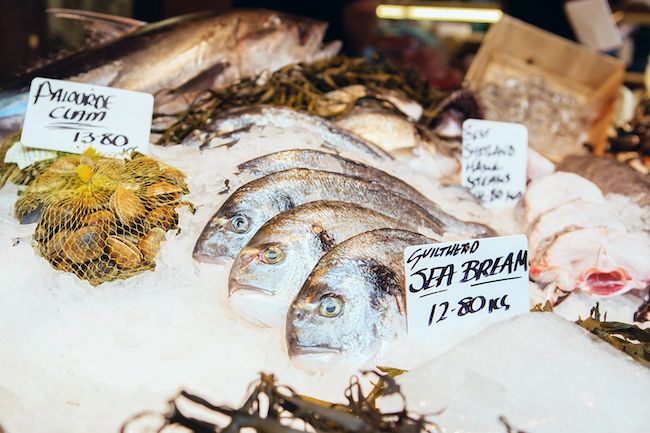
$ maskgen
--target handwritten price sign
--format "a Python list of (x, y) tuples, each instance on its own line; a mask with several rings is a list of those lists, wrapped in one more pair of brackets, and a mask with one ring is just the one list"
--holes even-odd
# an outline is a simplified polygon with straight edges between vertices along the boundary
[(523, 235), (415, 246), (406, 249), (404, 259), (406, 282), (407, 320), (409, 334), (424, 334), (450, 326), (468, 332), (481, 328), (487, 322), (502, 320), (515, 315), (525, 313), (529, 311), (528, 281), (527, 238)]
[(527, 128), (520, 124), (490, 121), (474, 119), (469, 119), (463, 123), (463, 147), (461, 163), (462, 168), (461, 173), (462, 185), (469, 190), (486, 205), (495, 207), (514, 205), (525, 193), (526, 178), (527, 146)]
[(149, 94), (87, 84), (42, 78), (35, 78), (31, 83), (29, 101), (20, 142), (27, 147), (75, 153), (82, 153), (87, 147), (93, 147), (101, 153), (112, 154), (122, 154), (137, 151), (145, 153), (148, 146), (153, 108), (153, 96)]

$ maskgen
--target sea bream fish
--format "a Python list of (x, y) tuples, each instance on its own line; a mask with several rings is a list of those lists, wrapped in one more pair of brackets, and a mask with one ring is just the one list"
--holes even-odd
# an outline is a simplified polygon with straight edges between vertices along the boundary
[(418, 226), (409, 226), (385, 215), (355, 204), (333, 201), (317, 201), (304, 204), (274, 217), (263, 225), (238, 255), (231, 268), (229, 280), (229, 298), (234, 309), (241, 315), (250, 321), (269, 327), (284, 328), (289, 306), (314, 266), (322, 256), (344, 240), (367, 231), (382, 228), (399, 228), (417, 230)]
[(66, 58), (32, 71), (3, 86), (0, 92), (0, 124), (16, 124), (16, 118), (22, 119), (27, 103), (29, 84), (34, 77), (56, 78), (146, 92), (168, 98), (162, 90), (176, 90), (181, 93), (228, 85), (240, 77), (259, 73), (264, 70), (273, 71), (291, 63), (309, 62), (336, 54), (340, 44), (321, 45), (327, 23), (266, 10), (236, 10), (225, 14), (201, 13), (173, 18), (144, 26), (110, 43), (79, 52)]
[(342, 201), (359, 205), (383, 214), (411, 227), (416, 226), (440, 235), (445, 231), (443, 223), (416, 204), (387, 190), (378, 184), (366, 181), (360, 178), (324, 171), (304, 169), (291, 169), (268, 175), (245, 184), (236, 190), (206, 224), (195, 246), (193, 255), (196, 260), (206, 262), (216, 262), (221, 257), (236, 257), (239, 252), (250, 240), (260, 227), (274, 216), (305, 203), (322, 200)]
[(310, 130), (322, 139), (322, 146), (341, 152), (349, 152), (356, 153), (374, 160), (389, 160), (393, 157), (380, 147), (353, 134), (320, 117), (286, 107), (282, 107), (259, 105), (260, 106), (240, 107), (221, 112), (198, 130), (183, 140), (183, 144), (190, 146), (198, 146), (203, 149), (215, 147), (232, 146), (240, 140), (242, 133), (248, 131), (252, 126), (263, 127), (271, 125), (280, 128), (302, 128)]
[(404, 261), (404, 251), (407, 246), (434, 243), (431, 239), (413, 232), (389, 229), (381, 229), (363, 233), (342, 242), (322, 257), (314, 268), (290, 306), (286, 322), (286, 338), (290, 356), (300, 364), (310, 367), (317, 365), (330, 368), (335, 361), (364, 365), (380, 353), (382, 346), (406, 331), (406, 313)]
[(496, 235), (492, 229), (480, 223), (462, 221), (443, 211), (440, 206), (400, 179), (374, 167), (334, 154), (317, 150), (301, 149), (294, 149), (274, 153), (255, 158), (239, 165), (238, 169), (240, 174), (250, 173), (259, 176), (267, 175), (276, 172), (293, 168), (304, 168), (329, 171), (362, 178), (367, 181), (376, 183), (396, 194), (412, 201), (443, 222), (446, 232), (469, 237), (483, 237)]

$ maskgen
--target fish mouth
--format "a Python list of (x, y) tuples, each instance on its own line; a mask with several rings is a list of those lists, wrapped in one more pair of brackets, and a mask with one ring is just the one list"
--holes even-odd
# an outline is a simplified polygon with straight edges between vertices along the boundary
[(328, 345), (303, 345), (298, 344), (294, 345), (291, 345), (289, 352), (291, 357), (297, 356), (308, 355), (317, 355), (338, 354), (342, 353), (342, 350)]
[(609, 272), (592, 272), (587, 275), (584, 281), (591, 293), (600, 296), (609, 296), (626, 291), (628, 287), (631, 277), (623, 270), (619, 269)]
[(211, 264), (222, 265), (228, 263), (229, 259), (226, 255), (222, 254), (223, 255), (218, 255), (201, 252), (193, 252), (193, 259), (198, 262)]
[(240, 295), (256, 295), (273, 296), (275, 293), (272, 291), (256, 286), (245, 284), (240, 283), (232, 280), (229, 284), (229, 295), (231, 296), (236, 293)]

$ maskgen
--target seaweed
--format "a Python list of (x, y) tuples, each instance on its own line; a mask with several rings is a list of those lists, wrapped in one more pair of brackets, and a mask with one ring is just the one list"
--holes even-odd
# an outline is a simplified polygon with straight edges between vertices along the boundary
[(646, 367), (650, 367), (650, 329), (643, 329), (634, 324), (612, 321), (607, 321), (606, 313), (601, 320), (601, 315), (598, 302), (591, 310), (589, 317), (584, 320), (580, 318), (575, 322), (588, 331), (620, 350), (627, 354)]
[[(169, 401), (169, 411), (162, 416), (162, 422), (156, 431), (161, 432), (179, 427), (183, 427), (194, 433), (229, 433), (249, 429), (262, 433), (295, 433), (303, 431), (330, 432), (379, 432), (402, 433), (430, 433), (434, 430), (439, 431), (437, 426), (423, 417), (410, 414), (405, 408), (396, 412), (385, 413), (377, 408), (376, 401), (380, 396), (396, 394), (404, 398), (394, 378), (405, 371), (385, 368), (380, 371), (363, 372), (364, 375), (373, 375), (378, 378), (372, 390), (365, 396), (358, 377), (354, 376), (345, 392), (347, 404), (336, 404), (297, 394), (292, 388), (277, 385), (274, 375), (262, 373), (259, 379), (241, 407), (235, 408), (214, 405), (201, 397), (186, 391), (181, 391)], [(121, 433), (129, 433), (135, 430), (139, 422), (152, 415), (152, 412), (143, 412), (128, 419), (121, 429)], [(218, 425), (214, 418), (225, 418), (224, 427)], [(199, 419), (198, 412), (203, 415)]]
[[(152, 131), (161, 135), (156, 143), (160, 145), (170, 145), (179, 143), (185, 137), (208, 122), (220, 111), (242, 106), (264, 104), (287, 106), (327, 118), (338, 116), (346, 113), (357, 105), (372, 100), (386, 108), (396, 110), (393, 104), (384, 99), (375, 97), (376, 93), (390, 90), (404, 97), (414, 100), (423, 106), (423, 114), (420, 122), (427, 125), (440, 114), (442, 101), (447, 97), (447, 93), (430, 88), (427, 83), (411, 72), (402, 71), (378, 57), (366, 58), (355, 58), (342, 55), (308, 64), (301, 63), (289, 65), (271, 74), (265, 73), (252, 77), (244, 78), (222, 89), (209, 90), (197, 96), (184, 112), (170, 114), (156, 113), (155, 118), (173, 118), (172, 123), (164, 129)], [(363, 85), (368, 91), (359, 98), (330, 99), (325, 93), (342, 89), (354, 85)], [(454, 101), (446, 101), (453, 105)]]

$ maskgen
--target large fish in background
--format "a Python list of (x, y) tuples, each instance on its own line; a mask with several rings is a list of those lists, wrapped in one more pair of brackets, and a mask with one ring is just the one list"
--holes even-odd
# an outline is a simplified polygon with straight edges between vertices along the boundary
[[(308, 62), (335, 55), (341, 46), (337, 41), (323, 47), (322, 40), (328, 24), (323, 22), (266, 10), (235, 10), (226, 14), (202, 13), (178, 17), (151, 24), (147, 24), (118, 36), (115, 40), (78, 52), (29, 72), (0, 88), (0, 139), (21, 127), (27, 103), (29, 84), (34, 77), (58, 78), (151, 93), (155, 95), (157, 111), (164, 105), (168, 109), (179, 109), (179, 99), (169, 96), (190, 95), (201, 90), (228, 85), (240, 77), (256, 74), (266, 70), (273, 71), (291, 63)], [(80, 13), (86, 21), (93, 19)]]

